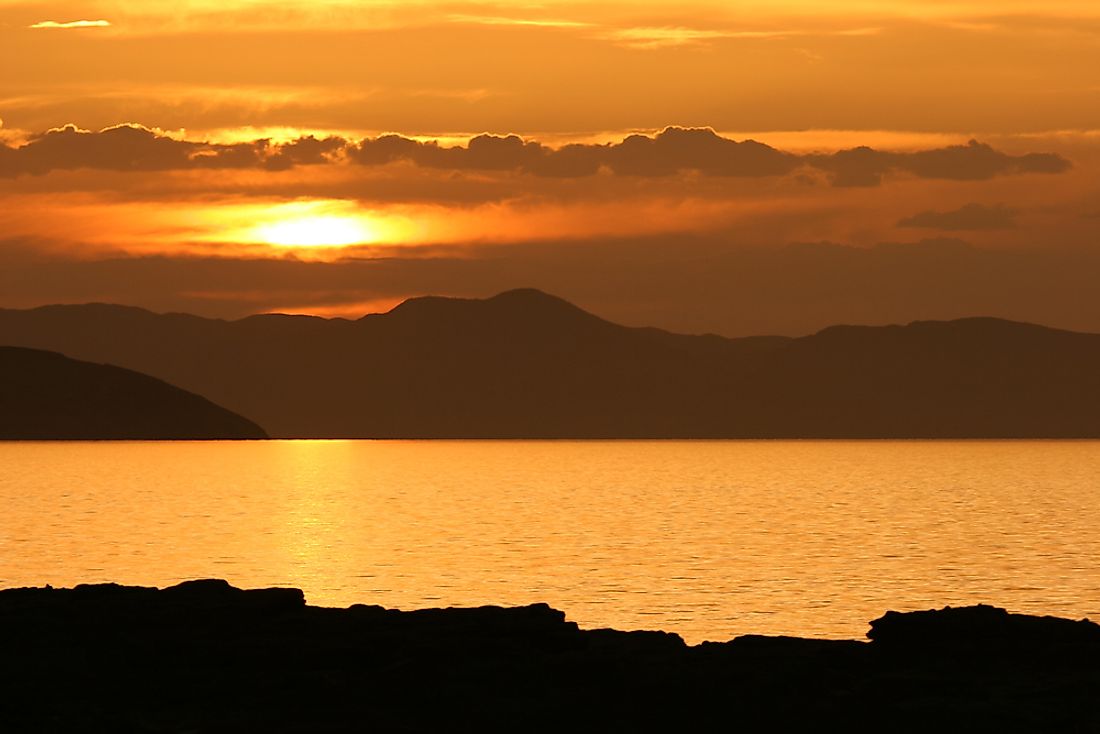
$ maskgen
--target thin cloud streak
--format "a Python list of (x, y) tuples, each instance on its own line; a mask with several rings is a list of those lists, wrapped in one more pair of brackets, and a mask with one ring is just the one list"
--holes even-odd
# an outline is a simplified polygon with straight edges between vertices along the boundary
[[(166, 129), (280, 125), (308, 128), (396, 130), (426, 134), (464, 130), (505, 129), (524, 133), (660, 127), (669, 120), (724, 129), (794, 129), (872, 127), (980, 135), (1094, 126), (1089, 89), (1096, 87), (1094, 68), (1096, 23), (1083, 18), (1070, 26), (1043, 19), (1006, 21), (998, 32), (967, 32), (913, 20), (892, 22), (872, 13), (844, 19), (779, 19), (767, 14), (692, 14), (670, 6), (660, 11), (602, 16), (575, 15), (565, 6), (545, 10), (485, 7), (476, 12), (409, 13), (409, 24), (350, 23), (323, 29), (281, 21), (268, 33), (209, 22), (167, 38), (145, 34), (143, 20), (97, 7), (117, 27), (85, 33), (22, 32), (26, 24), (63, 11), (38, 12), (19, 21), (20, 29), (0, 33), (0, 64), (22, 71), (0, 84), (7, 124), (35, 131), (72, 121), (96, 129), (122, 119), (137, 119)], [(645, 54), (629, 48), (628, 43), (664, 45), (665, 51)], [(448, 14), (493, 21), (502, 25), (448, 22)], [(188, 88), (196, 90), (186, 102), (175, 95)], [(523, 23), (557, 23), (557, 29)], [(485, 88), (489, 95), (462, 92)]]
[(43, 21), (27, 26), (31, 29), (52, 29), (56, 30), (98, 28), (112, 27), (110, 21), (102, 20), (79, 20), (64, 22), (60, 22), (49, 20)]
[(582, 28), (589, 27), (593, 24), (587, 22), (564, 19), (539, 19), (502, 16), (492, 16), (457, 14), (453, 14), (447, 17), (451, 23), (499, 26), (525, 26), (555, 28)]
[(878, 27), (866, 27), (842, 29), (726, 29), (720, 28), (706, 29), (677, 26), (656, 26), (652, 27), (634, 27), (607, 31), (598, 37), (610, 40), (631, 48), (642, 49), (660, 49), (719, 40), (767, 40), (803, 37), (817, 37), (838, 36), (847, 37), (876, 35), (883, 30)]
[(898, 227), (918, 228), (948, 231), (1006, 229), (1015, 227), (1018, 210), (1001, 204), (988, 206), (977, 203), (971, 203), (950, 211), (925, 211), (903, 219), (898, 222)]

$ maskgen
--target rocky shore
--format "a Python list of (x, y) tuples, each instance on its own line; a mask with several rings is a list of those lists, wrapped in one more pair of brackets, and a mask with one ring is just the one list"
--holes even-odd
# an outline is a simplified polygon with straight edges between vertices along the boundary
[(987, 606), (887, 614), (871, 623), (868, 642), (749, 636), (689, 647), (673, 633), (582, 630), (546, 604), (515, 608), (440, 609), (403, 612), (359, 604), (346, 609), (310, 607), (296, 589), (241, 590), (214, 579), (162, 589), (104, 585), (0, 590), (0, 732), (209, 732), (766, 730), (987, 731), (1100, 731), (1100, 627), (1092, 622), (1020, 615)]

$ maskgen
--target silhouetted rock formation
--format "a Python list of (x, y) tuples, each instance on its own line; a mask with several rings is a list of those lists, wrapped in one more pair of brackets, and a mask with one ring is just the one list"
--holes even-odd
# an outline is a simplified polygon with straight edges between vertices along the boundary
[(901, 650), (929, 650), (941, 655), (945, 648), (987, 654), (991, 651), (1008, 651), (1019, 653), (1024, 650), (1057, 651), (1062, 654), (1093, 654), (1100, 646), (1100, 626), (1088, 620), (1075, 621), (1053, 617), (1040, 617), (1009, 613), (1005, 610), (987, 605), (905, 613), (887, 612), (883, 617), (873, 621), (867, 636), (881, 646)]
[(243, 439), (266, 438), (264, 431), (255, 424), (202, 398), (149, 376), (114, 366), (77, 361), (55, 353), (14, 347), (0, 347), (0, 439), (45, 440), (172, 439)]
[(55, 349), (78, 358), (109, 362), (158, 376), (260, 421), (273, 435), (287, 437), (535, 437), (927, 438), (1100, 437), (1100, 337), (987, 318), (881, 327), (836, 326), (804, 338), (689, 336), (612, 324), (559, 299), (533, 290), (516, 290), (485, 300), (417, 298), (388, 312), (354, 321), (268, 314), (230, 322), (106, 305), (54, 306), (24, 311), (0, 311), (0, 343)]
[(331, 610), (307, 606), (295, 589), (236, 590), (221, 580), (188, 582), (165, 590), (107, 585), (0, 591), (0, 725), (4, 731), (220, 732), (415, 731), (610, 731), (727, 729), (925, 731), (1096, 731), (1100, 724), (1100, 629), (1093, 623), (1014, 615), (987, 606), (886, 616), (873, 622), (872, 643), (751, 636), (690, 647), (670, 633), (582, 630), (546, 605), (399, 612), (370, 605)]

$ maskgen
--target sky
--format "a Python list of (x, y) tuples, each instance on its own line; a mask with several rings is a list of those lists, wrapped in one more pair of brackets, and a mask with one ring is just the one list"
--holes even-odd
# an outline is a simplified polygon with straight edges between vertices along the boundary
[(1100, 152), (1100, 5), (1092, 1), (698, 2), (354, 2), (348, 1), (0, 2), (0, 246), (0, 308), (103, 301), (231, 319), (267, 310), (354, 318), (424, 294), (484, 297), (513, 287), (540, 287), (619, 323), (731, 335), (811, 332), (834, 323), (882, 323), (989, 315), (1100, 332)]

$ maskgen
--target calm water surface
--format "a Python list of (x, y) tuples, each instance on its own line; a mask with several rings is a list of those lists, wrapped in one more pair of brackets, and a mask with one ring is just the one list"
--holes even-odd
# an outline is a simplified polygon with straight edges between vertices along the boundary
[(0, 587), (109, 581), (157, 586), (197, 577), (221, 577), (243, 587), (286, 585), (301, 587), (313, 605), (372, 603), (398, 608), (548, 602), (585, 627), (658, 628), (679, 632), (690, 642), (753, 633), (859, 638), (881, 612), (984, 602), (1028, 612), (1100, 618), (1100, 442), (439, 442), (275, 441), (246, 443), (0, 443)]

